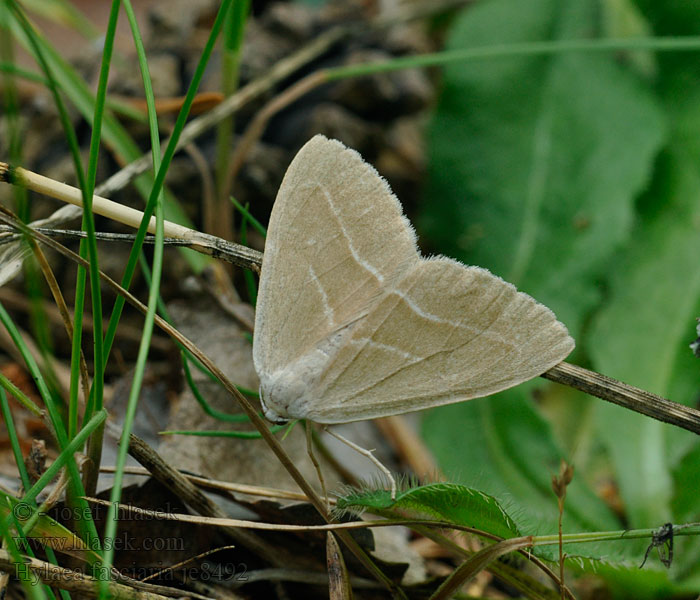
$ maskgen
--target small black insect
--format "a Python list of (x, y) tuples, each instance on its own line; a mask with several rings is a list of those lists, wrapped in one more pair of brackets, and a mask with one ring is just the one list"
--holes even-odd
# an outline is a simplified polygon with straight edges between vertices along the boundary
[(665, 524), (653, 532), (651, 542), (647, 548), (640, 569), (643, 567), (652, 548), (656, 547), (658, 552), (659, 558), (662, 564), (668, 568), (670, 567), (673, 559), (673, 544), (674, 526), (671, 522)]

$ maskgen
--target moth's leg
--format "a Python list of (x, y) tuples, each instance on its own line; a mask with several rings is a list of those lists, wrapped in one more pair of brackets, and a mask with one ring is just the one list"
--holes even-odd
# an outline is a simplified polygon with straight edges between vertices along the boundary
[(356, 444), (339, 434), (334, 432), (325, 425), (324, 429), (327, 433), (344, 443), (357, 452), (370, 460), (376, 467), (380, 469), (389, 480), (391, 488), (391, 499), (395, 501), (397, 490), (396, 482), (389, 469), (376, 458), (373, 454), (373, 450), (366, 449)]
[(325, 484), (325, 481), (318, 461), (313, 451), (312, 434), (312, 430), (313, 424), (305, 419), (304, 424), (306, 434), (307, 452), (316, 470), (322, 490), (322, 493), (326, 503), (326, 509), (330, 512), (330, 503)]

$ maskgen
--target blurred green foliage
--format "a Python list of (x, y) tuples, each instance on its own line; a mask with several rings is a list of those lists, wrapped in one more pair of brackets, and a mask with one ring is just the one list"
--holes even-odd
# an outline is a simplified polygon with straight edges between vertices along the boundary
[[(633, 51), (612, 53), (564, 52), (551, 55), (507, 57), (450, 65), (444, 69), (440, 97), (431, 120), (428, 140), (429, 174), (419, 228), (430, 249), (488, 268), (550, 307), (569, 328), (578, 346), (569, 360), (685, 404), (695, 405), (700, 395), (700, 362), (687, 347), (695, 338), (695, 317), (700, 316), (700, 57), (697, 52), (658, 53)], [(424, 435), (449, 477), (515, 504), (545, 532), (556, 530), (557, 510), (549, 482), (563, 456), (577, 469), (566, 503), (565, 530), (647, 527), (700, 520), (700, 449), (695, 435), (541, 380), (498, 395), (431, 411), (424, 420)], [(634, 35), (675, 36), (700, 34), (700, 2), (632, 0), (483, 0), (461, 11), (448, 28), (447, 49), (554, 40), (577, 40)], [(670, 575), (680, 588), (700, 590), (700, 542), (692, 537), (679, 541)], [(615, 512), (600, 498), (604, 481), (617, 485)], [(641, 559), (646, 545), (632, 543), (615, 546), (619, 554)], [(647, 597), (665, 597), (667, 585), (649, 587)]]

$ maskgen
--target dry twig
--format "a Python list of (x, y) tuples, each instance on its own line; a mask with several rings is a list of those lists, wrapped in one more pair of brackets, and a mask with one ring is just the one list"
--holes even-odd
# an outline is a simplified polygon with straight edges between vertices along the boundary
[[(700, 434), (700, 411), (606, 376), (563, 361), (540, 376), (560, 383), (660, 421)], [(239, 266), (259, 271), (263, 255), (258, 251), (166, 221), (165, 226), (166, 235), (183, 238), (183, 245), (217, 258), (221, 258)], [(52, 180), (20, 168), (13, 169), (4, 163), (0, 163), (0, 181), (19, 184), (63, 200), (78, 204), (83, 203), (80, 190), (64, 184), (51, 185)], [(139, 227), (142, 213), (98, 196), (93, 196), (93, 209), (95, 213), (104, 215), (134, 227)]]

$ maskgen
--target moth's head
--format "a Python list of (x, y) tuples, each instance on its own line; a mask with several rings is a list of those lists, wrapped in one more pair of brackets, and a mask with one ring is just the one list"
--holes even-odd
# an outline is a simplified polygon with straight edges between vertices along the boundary
[(283, 425), (289, 422), (288, 418), (282, 416), (275, 411), (266, 400), (266, 394), (264, 390), (262, 383), (259, 388), (259, 395), (263, 413), (266, 419), (274, 424)]
[(304, 417), (293, 413), (294, 409), (299, 407), (299, 401), (304, 395), (306, 388), (305, 381), (292, 369), (283, 369), (268, 377), (261, 377), (259, 392), (263, 413), (266, 419), (275, 424), (284, 424), (294, 419)]

